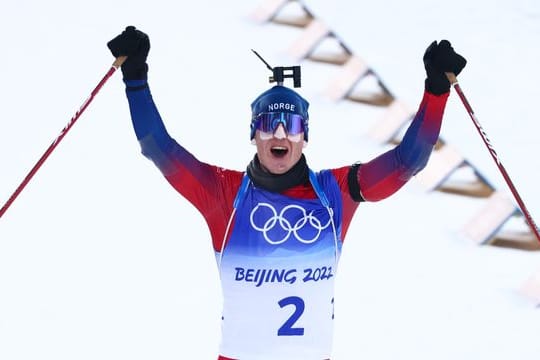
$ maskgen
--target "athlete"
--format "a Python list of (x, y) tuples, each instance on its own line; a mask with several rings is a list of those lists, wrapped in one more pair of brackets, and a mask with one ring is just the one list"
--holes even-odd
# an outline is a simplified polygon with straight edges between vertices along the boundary
[(309, 167), (303, 152), (309, 133), (308, 102), (297, 92), (283, 85), (276, 85), (259, 95), (251, 104), (251, 140), (256, 146), (256, 154), (244, 171), (226, 169), (206, 163), (198, 159), (169, 135), (153, 101), (147, 80), (148, 67), (146, 61), (150, 47), (149, 36), (131, 25), (107, 44), (114, 56), (128, 55), (121, 68), (134, 129), (144, 155), (152, 160), (170, 184), (202, 214), (210, 230), (223, 291), (222, 334), (218, 359), (267, 360), (321, 360), (331, 358), (333, 324), (334, 282), (342, 245), (354, 213), (360, 203), (379, 201), (392, 195), (425, 166), (439, 135), (442, 119), (450, 88), (445, 72), (459, 73), (467, 63), (446, 40), (431, 42), (423, 57), (426, 72), (425, 91), (417, 113), (406, 132), (400, 144), (370, 161), (316, 172)]

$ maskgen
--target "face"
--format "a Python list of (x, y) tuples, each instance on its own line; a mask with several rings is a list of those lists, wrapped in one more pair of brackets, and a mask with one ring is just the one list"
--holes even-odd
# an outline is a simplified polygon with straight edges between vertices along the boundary
[(292, 140), (300, 140), (298, 141), (292, 141), (287, 135), (282, 125), (279, 126), (271, 137), (266, 133), (257, 130), (254, 138), (257, 151), (258, 158), (263, 169), (273, 174), (283, 174), (292, 168), (300, 159), (303, 151), (304, 143), (304, 134), (302, 133), (295, 135), (298, 138)]

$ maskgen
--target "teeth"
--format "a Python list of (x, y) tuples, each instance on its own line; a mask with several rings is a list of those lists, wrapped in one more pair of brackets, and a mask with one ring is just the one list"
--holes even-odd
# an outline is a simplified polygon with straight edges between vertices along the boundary
[(274, 150), (286, 150), (286, 147), (276, 146), (271, 148)]

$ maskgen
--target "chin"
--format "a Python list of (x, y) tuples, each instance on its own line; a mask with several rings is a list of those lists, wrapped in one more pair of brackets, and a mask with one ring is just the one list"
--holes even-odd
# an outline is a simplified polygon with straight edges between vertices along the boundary
[(285, 165), (275, 164), (271, 166), (265, 166), (266, 170), (271, 173), (273, 174), (280, 175), (285, 173), (292, 168), (290, 167), (292, 166)]
[(279, 175), (283, 174), (290, 170), (290, 167), (282, 167), (284, 168), (279, 168), (272, 171), (270, 172), (277, 175)]
[(274, 171), (275, 173), (282, 174), (287, 172), (292, 168), (293, 168), (297, 161), (291, 158), (286, 158), (288, 159), (282, 159), (276, 160), (276, 159), (272, 162), (271, 162), (273, 166), (271, 167)]

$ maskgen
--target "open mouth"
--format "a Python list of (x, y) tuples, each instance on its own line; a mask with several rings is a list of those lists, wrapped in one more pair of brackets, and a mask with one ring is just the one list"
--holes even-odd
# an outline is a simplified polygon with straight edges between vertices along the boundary
[(278, 157), (280, 158), (285, 156), (288, 152), (288, 149), (285, 147), (279, 146), (275, 146), (271, 148), (271, 152), (273, 156)]

